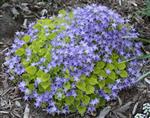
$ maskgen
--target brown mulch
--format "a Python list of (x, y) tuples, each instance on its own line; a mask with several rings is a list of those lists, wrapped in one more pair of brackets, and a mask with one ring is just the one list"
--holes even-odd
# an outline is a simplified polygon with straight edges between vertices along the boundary
[[(81, 116), (74, 114), (67, 115), (61, 116), (50, 116), (45, 112), (40, 109), (35, 109), (31, 102), (25, 102), (22, 98), (22, 96), (16, 87), (10, 83), (7, 79), (3, 70), (3, 66), (2, 64), (4, 60), (4, 55), (3, 55), (13, 40), (14, 33), (18, 30), (25, 30), (26, 26), (25, 22), (29, 23), (30, 22), (35, 20), (39, 18), (43, 15), (47, 15), (49, 16), (57, 13), (59, 9), (68, 8), (79, 6), (86, 4), (96, 3), (104, 5), (116, 10), (118, 12), (123, 16), (130, 19), (132, 24), (134, 24), (136, 28), (139, 32), (142, 39), (146, 39), (144, 41), (145, 47), (143, 47), (145, 52), (150, 53), (150, 45), (145, 41), (150, 41), (150, 20), (148, 17), (144, 17), (139, 14), (139, 10), (140, 11), (144, 5), (144, 0), (125, 0), (120, 3), (118, 1), (122, 0), (74, 0), (74, 2), (70, 2), (70, 0), (49, 0), (49, 3), (43, 2), (38, 2), (38, 0), (9, 0), (6, 2), (3, 1), (3, 3), (0, 2), (0, 60), (0, 118), (24, 118), (39, 118), (81, 118)], [(140, 113), (142, 108), (141, 109), (142, 104), (146, 102), (150, 102), (150, 89), (149, 84), (142, 80), (139, 84), (131, 88), (125, 90), (121, 92), (117, 100), (109, 102), (105, 108), (104, 107), (104, 115), (106, 112), (106, 118), (132, 118), (136, 112)], [(99, 109), (97, 114), (93, 114), (93, 116), (89, 116), (87, 115), (83, 118), (93, 118), (91, 117), (103, 118), (98, 113), (103, 114)], [(150, 70), (150, 62), (144, 66), (144, 71)], [(107, 107), (109, 108), (108, 113), (105, 110)], [(45, 9), (48, 13), (44, 14)], [(24, 116), (27, 115), (27, 117)]]

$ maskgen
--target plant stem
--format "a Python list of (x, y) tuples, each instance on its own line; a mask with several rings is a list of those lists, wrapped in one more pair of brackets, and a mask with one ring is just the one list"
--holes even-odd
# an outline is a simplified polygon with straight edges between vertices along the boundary
[(139, 77), (139, 79), (135, 82), (138, 82), (147, 76), (150, 75), (150, 71), (146, 73)]

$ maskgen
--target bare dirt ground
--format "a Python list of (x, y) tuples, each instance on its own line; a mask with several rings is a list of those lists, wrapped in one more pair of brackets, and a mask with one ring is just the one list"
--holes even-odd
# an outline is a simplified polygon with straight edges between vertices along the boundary
[[(69, 8), (77, 6), (81, 6), (85, 4), (89, 4), (93, 3), (102, 4), (114, 9), (122, 15), (122, 16), (130, 19), (132, 24), (134, 24), (136, 28), (140, 34), (141, 42), (142, 40), (144, 44), (143, 51), (146, 53), (150, 53), (150, 17), (144, 17), (139, 14), (139, 11), (143, 8), (144, 4), (144, 0), (123, 0), (120, 2), (122, 0), (78, 0), (73, 2), (69, 2), (69, 0), (63, 1), (65, 0), (58, 0), (55, 3), (54, 0), (49, 0), (49, 3), (43, 2), (38, 2), (38, 0), (2, 0), (0, 3), (0, 118), (82, 118), (77, 114), (72, 114), (60, 116), (50, 116), (45, 112), (40, 109), (35, 109), (33, 105), (32, 106), (32, 101), (27, 102), (23, 100), (22, 95), (18, 90), (18, 88), (9, 81), (5, 75), (3, 69), (4, 54), (7, 49), (11, 44), (14, 35), (17, 30), (25, 30), (28, 23), (35, 20), (43, 15), (47, 15), (50, 16), (57, 13), (57, 11), (63, 8)], [(146, 102), (150, 102), (150, 77), (146, 77), (136, 85), (121, 92), (117, 100), (109, 102), (104, 109), (100, 109), (92, 116), (85, 115), (84, 118), (103, 118), (103, 116), (107, 118), (133, 118), (136, 112), (140, 113), (142, 110), (141, 105)], [(150, 60), (147, 60), (141, 71), (146, 72), (150, 69)]]

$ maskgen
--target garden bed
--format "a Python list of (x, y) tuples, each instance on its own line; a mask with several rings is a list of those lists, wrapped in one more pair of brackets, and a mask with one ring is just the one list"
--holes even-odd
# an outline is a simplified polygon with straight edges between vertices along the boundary
[[(23, 100), (22, 95), (19, 91), (17, 87), (12, 84), (6, 77), (4, 71), (4, 65), (2, 64), (4, 60), (4, 54), (9, 46), (10, 46), (12, 41), (13, 41), (13, 37), (16, 31), (21, 30), (26, 30), (26, 25), (30, 22), (44, 15), (50, 16), (57, 13), (60, 9), (69, 9), (72, 7), (80, 6), (93, 3), (102, 4), (114, 9), (122, 15), (122, 16), (130, 19), (132, 24), (136, 25), (136, 28), (140, 34), (140, 39), (138, 39), (144, 43), (143, 52), (149, 54), (150, 52), (150, 18), (146, 16), (142, 16), (140, 12), (144, 6), (144, 1), (140, 0), (130, 1), (123, 0), (125, 1), (120, 2), (116, 0), (107, 0), (109, 1), (101, 0), (90, 1), (85, 0), (81, 1), (73, 2), (66, 1), (66, 3), (60, 1), (56, 2), (52, 1), (46, 2), (28, 1), (23, 1), (12, 0), (14, 1), (3, 2), (0, 8), (0, 25), (1, 29), (0, 34), (0, 61), (1, 65), (0, 72), (0, 118), (53, 118), (51, 117), (58, 118), (81, 118), (81, 116), (77, 114), (72, 114), (61, 116), (49, 116), (46, 112), (39, 108), (34, 108), (34, 107), (31, 101), (27, 102)], [(121, 91), (117, 100), (109, 102), (103, 109), (98, 109), (97, 112), (90, 115), (85, 115), (84, 118), (102, 118), (103, 115), (107, 118), (132, 118), (137, 113), (142, 113), (142, 107), (143, 103), (148, 102), (150, 103), (149, 98), (150, 100), (150, 92), (149, 81), (150, 77), (146, 77), (136, 85), (132, 87), (125, 90)], [(147, 60), (143, 66), (142, 70), (144, 73), (150, 70), (150, 60)]]

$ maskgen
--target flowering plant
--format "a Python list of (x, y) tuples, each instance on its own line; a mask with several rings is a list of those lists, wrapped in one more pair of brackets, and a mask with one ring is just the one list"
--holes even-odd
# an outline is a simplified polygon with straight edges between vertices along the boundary
[(16, 37), (9, 52), (6, 53), (6, 60), (5, 64), (8, 68), (7, 72), (10, 76), (10, 79), (14, 81), (17, 80), (19, 89), (25, 94), (24, 100), (33, 99), (36, 107), (41, 107), (51, 114), (60, 113), (64, 113), (64, 114), (77, 111), (81, 114), (94, 112), (98, 108), (104, 106), (105, 102), (116, 98), (119, 91), (134, 84), (137, 78), (140, 74), (140, 62), (136, 60), (133, 60), (129, 62), (124, 62), (124, 60), (131, 58), (137, 55), (141, 55), (142, 53), (140, 49), (142, 45), (141, 43), (135, 43), (131, 41), (132, 38), (136, 38), (138, 35), (133, 27), (129, 25), (128, 21), (124, 19), (118, 14), (104, 6), (98, 6), (93, 4), (82, 8), (76, 8), (69, 12), (62, 10), (59, 12), (58, 16), (54, 16), (50, 18), (39, 19), (37, 22), (31, 23), (28, 28), (27, 32), (16, 32)]

